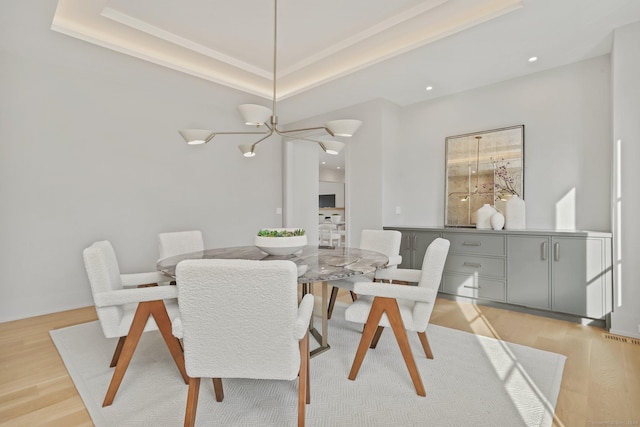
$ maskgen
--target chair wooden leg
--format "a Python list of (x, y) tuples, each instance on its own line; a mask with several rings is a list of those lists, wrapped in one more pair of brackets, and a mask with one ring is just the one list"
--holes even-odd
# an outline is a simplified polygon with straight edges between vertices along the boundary
[(350, 291), (350, 294), (353, 302), (355, 302), (357, 299), (357, 294), (356, 294), (352, 291)]
[(307, 383), (306, 398), (306, 403), (310, 405), (310, 359), (309, 342), (307, 337), (306, 351), (305, 349), (305, 351), (307, 362), (307, 380), (306, 385)]
[(308, 330), (303, 339), (299, 341), (300, 355), (299, 386), (298, 411), (298, 427), (304, 427), (305, 423), (305, 407), (309, 402), (309, 398), (308, 394), (309, 386), (308, 382), (309, 378), (309, 345)]
[(384, 327), (382, 326), (378, 326), (371, 343), (369, 347), (369, 348), (374, 349), (375, 349), (382, 334), (384, 330)]
[(426, 332), (419, 332), (417, 333), (425, 353), (425, 354), (428, 359), (433, 359), (433, 355), (426, 335)]
[(412, 354), (405, 327), (402, 320), (396, 299), (391, 298), (387, 298), (375, 297), (385, 301), (385, 310), (395, 336), (399, 346), (410, 375), (414, 384), (416, 391), (419, 396), (424, 396), (426, 395), (423, 384)]
[(126, 336), (122, 336), (124, 337), (120, 337), (113, 355), (110, 365), (110, 367), (114, 367), (116, 366), (126, 339)]
[(143, 302), (138, 304), (129, 332), (125, 341), (113, 375), (103, 403), (103, 407), (111, 405), (113, 401), (137, 345), (142, 334), (150, 313), (150, 307), (148, 302)]
[(224, 398), (223, 386), (222, 383), (221, 378), (213, 378), (213, 383), (216, 400), (218, 402), (222, 402)]
[(186, 407), (184, 425), (186, 427), (193, 427), (195, 424), (196, 413), (197, 407), (200, 384), (201, 378), (190, 378), (189, 381), (188, 393)]
[(377, 304), (378, 296), (373, 301), (367, 321), (365, 325), (359, 345), (348, 378), (351, 380), (355, 380), (376, 330), (380, 319), (384, 311), (384, 306), (378, 303)]
[(327, 319), (331, 319), (335, 303), (339, 289), (339, 288), (334, 286), (332, 289), (329, 301), (328, 312)]
[(175, 362), (181, 374), (185, 384), (189, 384), (189, 378), (186, 372), (184, 358), (183, 350), (179, 340), (172, 333), (171, 321), (167, 313), (163, 300), (155, 300), (144, 304), (150, 304), (150, 312), (154, 319)]

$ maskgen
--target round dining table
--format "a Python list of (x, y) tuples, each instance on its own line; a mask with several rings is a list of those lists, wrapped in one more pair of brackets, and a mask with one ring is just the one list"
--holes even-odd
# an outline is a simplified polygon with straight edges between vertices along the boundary
[(302, 294), (313, 292), (313, 285), (319, 283), (322, 287), (321, 312), (322, 324), (322, 335), (313, 327), (313, 316), (310, 327), (311, 333), (321, 346), (311, 351), (312, 357), (329, 349), (328, 338), (328, 321), (327, 306), (329, 293), (328, 288), (328, 283), (333, 280), (370, 273), (380, 268), (384, 268), (388, 263), (388, 257), (381, 253), (349, 247), (322, 247), (311, 245), (307, 245), (293, 255), (281, 256), (270, 255), (253, 246), (232, 247), (211, 249), (178, 255), (159, 260), (157, 264), (157, 269), (164, 274), (175, 279), (175, 271), (177, 264), (181, 261), (189, 259), (236, 259), (259, 260), (290, 260), (298, 266), (298, 283), (302, 285)]

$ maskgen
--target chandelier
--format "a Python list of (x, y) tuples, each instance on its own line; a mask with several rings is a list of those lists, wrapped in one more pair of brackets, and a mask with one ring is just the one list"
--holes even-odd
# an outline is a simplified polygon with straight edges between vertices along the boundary
[(277, 0), (274, 1), (273, 58), (273, 86), (272, 109), (256, 104), (241, 104), (237, 108), (246, 125), (254, 126), (260, 129), (263, 125), (267, 130), (255, 131), (244, 131), (224, 132), (201, 129), (186, 129), (178, 131), (189, 145), (203, 144), (208, 142), (217, 135), (257, 135), (259, 139), (253, 143), (243, 144), (238, 147), (245, 157), (254, 157), (257, 144), (267, 139), (275, 133), (284, 138), (315, 142), (328, 154), (337, 155), (344, 146), (343, 142), (332, 140), (320, 140), (298, 135), (303, 132), (323, 131), (332, 137), (351, 137), (363, 122), (358, 120), (346, 119), (328, 121), (322, 126), (298, 129), (284, 130), (278, 128), (278, 118), (276, 112), (276, 77), (277, 55)]

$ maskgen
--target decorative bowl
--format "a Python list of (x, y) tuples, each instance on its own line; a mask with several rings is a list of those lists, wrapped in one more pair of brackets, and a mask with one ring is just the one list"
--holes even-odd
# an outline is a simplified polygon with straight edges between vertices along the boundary
[[(291, 255), (301, 250), (307, 243), (307, 234), (299, 236), (282, 237), (260, 236), (255, 236), (255, 246), (262, 251), (270, 255), (281, 256)], [(289, 231), (293, 232), (296, 228), (278, 228), (268, 230), (281, 231)]]

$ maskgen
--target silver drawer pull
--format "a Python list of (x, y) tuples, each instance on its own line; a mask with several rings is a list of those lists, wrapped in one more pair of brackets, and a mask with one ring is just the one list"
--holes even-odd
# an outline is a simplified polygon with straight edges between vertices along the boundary
[(464, 241), (462, 244), (465, 246), (481, 246), (482, 243), (480, 242), (472, 242)]
[(480, 286), (475, 286), (463, 285), (464, 288), (473, 289), (480, 289)]
[(477, 268), (481, 268), (481, 264), (479, 263), (464, 262), (463, 265), (463, 266)]

